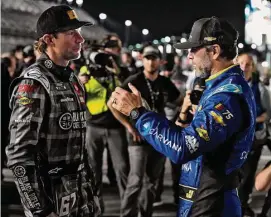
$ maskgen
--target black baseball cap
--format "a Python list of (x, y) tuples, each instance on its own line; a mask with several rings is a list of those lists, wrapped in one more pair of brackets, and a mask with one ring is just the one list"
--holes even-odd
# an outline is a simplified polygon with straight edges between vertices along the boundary
[(155, 47), (150, 45), (151, 46), (146, 46), (143, 50), (142, 56), (145, 57), (150, 56), (154, 56), (158, 58), (161, 58), (161, 54), (158, 48)]
[(53, 6), (44, 11), (40, 16), (37, 22), (36, 29), (37, 38), (39, 38), (46, 34), (49, 34), (66, 31), (79, 28), (83, 26), (88, 26), (93, 25), (93, 23), (86, 21), (79, 21), (78, 17), (74, 10), (72, 8), (67, 5), (56, 5), (58, 6)]
[(238, 33), (236, 29), (227, 21), (213, 16), (214, 17), (208, 18), (203, 18), (198, 20), (194, 22), (188, 41), (183, 43), (178, 43), (173, 46), (177, 49), (187, 49), (194, 48), (202, 46), (216, 44), (223, 45), (236, 46), (239, 34)]

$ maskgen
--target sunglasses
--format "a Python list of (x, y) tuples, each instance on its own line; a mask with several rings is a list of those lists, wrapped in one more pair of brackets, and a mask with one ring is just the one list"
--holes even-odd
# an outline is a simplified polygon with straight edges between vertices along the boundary
[(205, 46), (200, 46), (192, 48), (188, 51), (190, 52), (193, 53), (195, 53), (200, 50), (200, 49), (204, 47)]

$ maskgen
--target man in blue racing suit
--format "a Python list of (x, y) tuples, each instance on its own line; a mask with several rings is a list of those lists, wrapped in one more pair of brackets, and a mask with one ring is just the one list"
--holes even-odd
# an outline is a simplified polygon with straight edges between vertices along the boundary
[(135, 87), (130, 84), (131, 93), (117, 87), (111, 98), (112, 107), (130, 117), (141, 136), (158, 151), (162, 153), (176, 163), (183, 164), (183, 170), (179, 183), (180, 188), (178, 217), (216, 217), (220, 216), (227, 217), (241, 217), (241, 206), (236, 189), (239, 183), (238, 171), (246, 159), (254, 137), (256, 113), (254, 96), (243, 76), (243, 73), (238, 65), (232, 64), (237, 52), (236, 44), (238, 33), (231, 24), (224, 20), (215, 17), (199, 19), (194, 23), (189, 40), (185, 43), (175, 44), (176, 49), (190, 49), (188, 56), (195, 68), (198, 77), (205, 78), (206, 87), (201, 98), (192, 122), (185, 128), (176, 125), (157, 113), (146, 110), (142, 105), (140, 94)]

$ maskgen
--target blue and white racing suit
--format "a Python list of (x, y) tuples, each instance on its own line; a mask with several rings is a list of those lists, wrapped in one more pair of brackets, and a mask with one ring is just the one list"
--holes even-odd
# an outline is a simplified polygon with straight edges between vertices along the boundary
[(238, 171), (246, 159), (251, 147), (254, 136), (256, 116), (255, 101), (252, 91), (244, 79), (243, 74), (239, 66), (234, 65), (212, 76), (206, 80), (206, 88), (200, 101), (195, 115), (190, 125), (185, 128), (178, 127), (159, 114), (142, 109), (140, 114), (136, 121), (136, 127), (145, 140), (150, 144), (158, 151), (162, 153), (174, 162), (182, 165), (182, 174), (179, 182), (180, 188), (178, 217), (216, 217), (220, 216), (227, 217), (237, 217), (241, 216), (241, 207), (236, 188), (239, 183)]

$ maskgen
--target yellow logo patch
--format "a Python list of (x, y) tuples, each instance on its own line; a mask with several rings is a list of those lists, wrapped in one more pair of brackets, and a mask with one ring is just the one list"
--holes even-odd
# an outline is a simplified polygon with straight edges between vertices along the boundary
[(186, 197), (189, 199), (191, 199), (193, 197), (194, 191), (192, 190), (188, 190), (190, 191), (186, 193)]
[(69, 15), (70, 20), (77, 19), (78, 19), (78, 17), (74, 10), (69, 10), (68, 12), (67, 10), (68, 17)]
[(213, 41), (217, 39), (216, 37), (205, 37), (204, 40), (207, 41)]
[(35, 101), (32, 99), (30, 99), (26, 97), (22, 97), (18, 100), (19, 104), (24, 105), (28, 105), (33, 103)]
[(198, 135), (206, 141), (210, 141), (210, 138), (209, 138), (207, 130), (206, 130), (203, 128), (196, 128), (196, 130), (198, 133)]
[(215, 122), (221, 125), (222, 126), (226, 126), (226, 124), (224, 122), (223, 117), (216, 113), (217, 112), (211, 111), (209, 114), (214, 118)]

